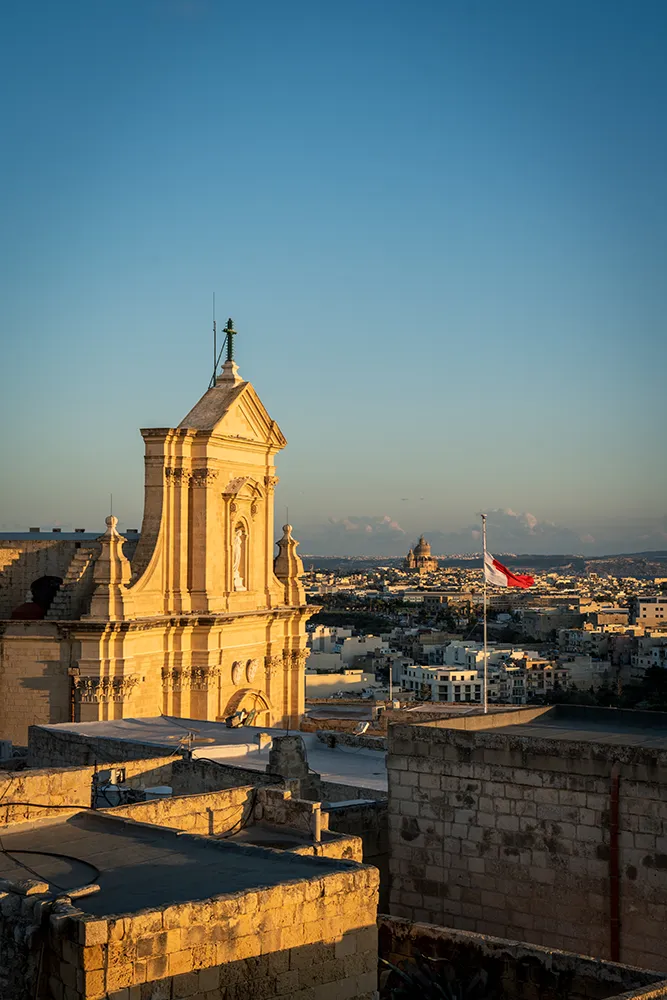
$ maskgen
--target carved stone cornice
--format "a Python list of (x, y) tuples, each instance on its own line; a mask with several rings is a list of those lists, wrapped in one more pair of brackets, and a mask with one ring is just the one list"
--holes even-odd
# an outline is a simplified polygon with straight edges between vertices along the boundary
[(76, 696), (81, 703), (94, 703), (121, 702), (128, 698), (139, 682), (139, 678), (134, 675), (119, 677), (110, 677), (88, 676), (84, 675), (73, 677)]

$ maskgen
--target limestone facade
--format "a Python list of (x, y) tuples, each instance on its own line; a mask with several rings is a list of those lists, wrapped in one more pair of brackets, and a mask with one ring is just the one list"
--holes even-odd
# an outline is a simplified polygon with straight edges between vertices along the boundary
[[(0, 736), (25, 744), (29, 724), (167, 715), (208, 719), (224, 718), (242, 708), (255, 712), (258, 725), (296, 725), (304, 707), (305, 623), (314, 609), (307, 606), (300, 578), (302, 566), (289, 525), (284, 530), (274, 571), (274, 490), (277, 480), (274, 458), (287, 442), (250, 383), (241, 379), (235, 362), (227, 360), (218, 379), (177, 427), (142, 430), (145, 446), (145, 504), (141, 536), (131, 559), (114, 517), (107, 518), (107, 531), (91, 546), (53, 551), (40, 542), (27, 544), (49, 553), (49, 570), (55, 567), (66, 583), (53, 601), (62, 616), (54, 619), (50, 608), (44, 621), (5, 621), (0, 624)], [(17, 547), (7, 552), (7, 572), (21, 560)]]

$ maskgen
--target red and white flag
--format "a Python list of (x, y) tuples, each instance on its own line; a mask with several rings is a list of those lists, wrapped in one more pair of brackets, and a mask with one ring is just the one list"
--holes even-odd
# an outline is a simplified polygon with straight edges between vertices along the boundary
[(528, 575), (514, 574), (496, 559), (489, 552), (485, 551), (484, 556), (484, 575), (486, 583), (502, 587), (507, 587), (530, 588), (534, 583), (534, 577)]

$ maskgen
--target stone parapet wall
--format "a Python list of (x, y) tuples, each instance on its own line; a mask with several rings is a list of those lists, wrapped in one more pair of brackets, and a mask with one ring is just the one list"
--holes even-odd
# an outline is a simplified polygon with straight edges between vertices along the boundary
[(252, 818), (255, 789), (249, 785), (222, 791), (177, 796), (113, 807), (107, 811), (114, 816), (128, 817), (138, 822), (167, 827), (200, 835), (224, 835), (237, 829)]
[[(15, 772), (0, 770), (0, 826), (60, 815), (65, 808), (75, 809), (90, 807), (93, 777), (97, 769), (93, 766), (41, 769), (27, 769)], [(104, 767), (123, 767), (126, 775), (125, 785), (133, 788), (146, 787), (170, 783), (172, 760), (169, 756), (147, 760), (128, 761)]]
[(620, 1000), (640, 999), (651, 1000), (667, 997), (667, 981), (662, 973), (588, 958), (581, 955), (533, 946), (520, 942), (497, 938), (381, 915), (378, 920), (380, 957), (397, 965), (421, 956), (451, 962), (459, 980), (466, 981), (482, 969), (488, 974), (488, 994), (520, 1000)]
[[(260, 788), (257, 792), (255, 810), (258, 819), (270, 824), (285, 825), (296, 829), (303, 833), (313, 829), (313, 818), (316, 811), (320, 807), (320, 803), (291, 797), (292, 793), (288, 790), (277, 788)], [(321, 811), (321, 829), (328, 830), (328, 814)]]
[[(323, 726), (330, 732), (334, 732), (337, 734), (346, 734), (353, 736), (354, 730), (359, 724), (359, 718), (342, 719), (338, 718), (324, 718), (320, 716), (314, 719), (305, 716), (301, 719), (299, 727), (302, 732), (319, 733)], [(367, 731), (369, 735), (383, 736), (385, 731), (377, 723), (372, 723)]]
[(275, 775), (214, 760), (192, 758), (190, 761), (175, 758), (173, 766), (172, 787), (174, 795), (183, 795), (192, 793), (216, 791), (250, 785), (273, 785), (281, 781), (280, 775)]
[(318, 729), (316, 733), (318, 740), (326, 745), (330, 745), (333, 737), (334, 745), (338, 744), (355, 748), (364, 748), (379, 751), (385, 751), (387, 748), (387, 742), (386, 738), (378, 736), (368, 735), (369, 729), (366, 734), (360, 735), (349, 733)]
[[(391, 726), (389, 759), (390, 905), (392, 915), (608, 958), (612, 956), (615, 897), (611, 824), (613, 773), (619, 773), (618, 831), (618, 913), (620, 932), (619, 961), (667, 971), (667, 942), (663, 930), (667, 916), (667, 753), (635, 744), (546, 739), (482, 730), (483, 715), (441, 725)], [(497, 715), (488, 721), (497, 726), (502, 723)]]
[(359, 784), (351, 785), (342, 782), (322, 780), (320, 784), (321, 800), (327, 803), (360, 799), (366, 800), (370, 799), (385, 800), (389, 796), (386, 791), (362, 785), (363, 778), (359, 778)]
[[(294, 853), (374, 863), (371, 859), (364, 858), (361, 838), (348, 831), (330, 834), (322, 842), (314, 843), (314, 814), (319, 804), (293, 798), (289, 790), (244, 786), (197, 794), (190, 794), (114, 807), (105, 811), (114, 816), (126, 817), (138, 822), (166, 827), (204, 836), (229, 836), (256, 823), (292, 829), (304, 842), (301, 846), (286, 848)], [(321, 831), (328, 833), (329, 817), (327, 811), (321, 811)]]
[[(377, 874), (372, 867), (350, 865), (349, 870), (323, 869), (313, 879), (288, 882), (273, 888), (214, 897), (210, 899), (110, 918), (91, 917), (72, 907), (69, 912), (50, 919), (47, 961), (49, 996), (57, 1000), (159, 1000), (167, 997), (245, 1000), (250, 997), (301, 1000), (373, 1000), (377, 982)], [(323, 859), (316, 863), (322, 866), (347, 864)]]
[(164, 748), (154, 744), (104, 737), (92, 737), (65, 730), (55, 729), (32, 725), (28, 732), (28, 760), (31, 767), (53, 767), (96, 764), (107, 767), (110, 762), (115, 763), (153, 758), (164, 753)]

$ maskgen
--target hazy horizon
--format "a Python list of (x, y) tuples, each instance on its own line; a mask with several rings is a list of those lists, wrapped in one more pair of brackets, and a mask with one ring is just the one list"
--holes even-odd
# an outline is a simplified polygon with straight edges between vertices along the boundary
[(211, 302), (216, 292), (218, 327), (234, 317), (238, 363), (289, 440), (278, 460), (277, 529), (287, 508), (303, 551), (404, 552), (422, 530), (443, 551), (471, 551), (479, 510), (502, 512), (490, 529), (490, 550), (605, 553), (667, 548), (664, 376), (667, 365), (667, 107), (667, 5), (526, 0), (465, 2), (345, 0), (333, 7), (308, 3), (234, 5), (203, 0), (146, 0), (142, 4), (32, 1), (7, 7), (0, 47), (5, 100), (0, 295), (4, 383), (0, 531), (37, 525), (103, 527), (111, 493), (122, 525), (140, 528), (143, 503), (143, 426), (176, 426), (206, 389), (211, 373)]

